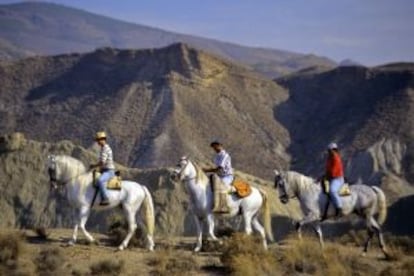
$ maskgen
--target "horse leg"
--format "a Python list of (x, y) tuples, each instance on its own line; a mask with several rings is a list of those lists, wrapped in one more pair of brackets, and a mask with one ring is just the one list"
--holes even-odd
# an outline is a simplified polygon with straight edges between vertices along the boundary
[(264, 248), (267, 249), (267, 243), (265, 231), (264, 227), (262, 226), (258, 220), (257, 214), (252, 220), (252, 225), (254, 230), (255, 230), (259, 233), (262, 238)]
[(219, 239), (215, 236), (214, 231), (215, 225), (214, 221), (214, 217), (213, 214), (208, 214), (207, 218), (208, 228), (210, 238), (214, 240), (215, 241)]
[(298, 237), (301, 241), (302, 237), (302, 226), (304, 226), (306, 224), (312, 223), (319, 219), (319, 217), (314, 215), (313, 213), (308, 213), (302, 220), (297, 222), (295, 226), (296, 230), (298, 234)]
[(368, 231), (367, 229), (368, 235), (368, 236), (365, 242), (364, 246), (363, 255), (367, 255), (366, 254), (368, 251), (369, 247), (371, 243), (372, 238), (374, 234), (374, 233), (373, 229), (369, 226), (368, 227)]
[(250, 212), (245, 212), (247, 213), (243, 213), (243, 215), (245, 231), (246, 234), (249, 235), (252, 233), (252, 216)]
[(76, 243), (77, 239), (79, 224), (79, 220), (80, 216), (78, 208), (77, 210), (76, 208), (73, 214), (74, 220), (76, 221), (74, 227), (73, 231), (72, 238), (68, 243), (68, 245), (72, 246), (73, 245)]
[(324, 244), (323, 235), (320, 223), (316, 222), (313, 226), (313, 228), (319, 239), (320, 245), (322, 249), (324, 248)]
[(91, 234), (86, 230), (85, 226), (88, 219), (90, 213), (90, 209), (89, 206), (87, 207), (81, 207), (79, 214), (79, 226), (81, 229), (83, 233), (89, 242), (93, 243), (95, 241)]
[(194, 248), (194, 252), (199, 252), (201, 250), (202, 244), (202, 230), (201, 219), (196, 215), (194, 215), (196, 228), (197, 232), (197, 238), (196, 247)]
[(128, 233), (127, 235), (120, 245), (119, 244), (118, 250), (122, 251), (123, 250), (128, 247), (129, 242), (134, 234), (137, 228), (137, 226), (135, 218), (136, 210), (135, 211), (130, 207), (125, 204), (124, 203), (123, 208), (125, 211), (128, 223)]
[(374, 217), (371, 216), (370, 218), (371, 224), (377, 235), (379, 244), (382, 251), (386, 258), (389, 256), (387, 251), (386, 248), (385, 243), (383, 237), (382, 231), (380, 226), (374, 218)]

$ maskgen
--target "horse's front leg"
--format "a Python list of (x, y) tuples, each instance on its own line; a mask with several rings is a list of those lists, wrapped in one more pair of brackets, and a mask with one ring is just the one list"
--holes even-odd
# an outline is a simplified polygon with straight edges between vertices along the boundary
[(125, 212), (127, 218), (128, 224), (128, 233), (127, 235), (120, 245), (119, 244), (118, 250), (122, 251), (123, 250), (128, 247), (129, 242), (134, 234), (137, 228), (136, 219), (135, 220), (136, 211), (137, 207), (136, 209), (135, 207), (133, 211), (132, 208), (126, 204), (123, 204), (123, 208)]
[(79, 217), (79, 226), (81, 229), (86, 238), (87, 238), (88, 242), (92, 243), (96, 242), (95, 241), (91, 234), (86, 230), (85, 226), (88, 219), (90, 213), (90, 209), (89, 206), (83, 206), (80, 208)]
[(79, 211), (80, 213), (79, 209), (75, 208), (72, 214), (72, 218), (74, 219), (75, 223), (73, 230), (72, 239), (68, 241), (68, 245), (72, 246), (76, 244), (77, 239), (79, 224), (79, 217), (80, 219)]
[(196, 227), (197, 234), (197, 238), (196, 247), (194, 248), (194, 252), (199, 252), (201, 250), (202, 244), (202, 218), (196, 215), (194, 215)]
[[(303, 226), (307, 224), (312, 223), (318, 220), (318, 216), (316, 216), (312, 213), (308, 213), (303, 219), (297, 222), (295, 226), (299, 239), (302, 239), (302, 231), (301, 231)], [(321, 246), (323, 246), (322, 243)]]

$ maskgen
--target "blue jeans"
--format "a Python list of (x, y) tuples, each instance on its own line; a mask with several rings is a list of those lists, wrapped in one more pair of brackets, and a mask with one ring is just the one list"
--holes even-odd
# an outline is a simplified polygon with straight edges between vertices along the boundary
[(106, 170), (106, 171), (102, 173), (98, 181), (98, 186), (103, 200), (107, 200), (108, 198), (106, 187), (106, 183), (110, 180), (109, 179), (116, 175), (114, 170)]
[(230, 186), (232, 183), (234, 179), (234, 176), (232, 175), (227, 175), (219, 178), (221, 179), (221, 180), (225, 185)]
[(334, 178), (330, 180), (330, 188), (329, 190), (331, 199), (336, 208), (342, 208), (342, 203), (341, 198), (339, 194), (339, 192), (341, 188), (344, 183), (344, 178), (342, 177), (337, 177), (339, 178)]

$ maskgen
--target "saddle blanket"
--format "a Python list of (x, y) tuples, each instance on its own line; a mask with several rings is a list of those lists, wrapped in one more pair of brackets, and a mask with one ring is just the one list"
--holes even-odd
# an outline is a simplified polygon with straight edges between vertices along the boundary
[[(111, 190), (121, 190), (122, 188), (122, 180), (121, 176), (118, 176), (116, 175), (109, 179), (109, 180), (106, 184), (106, 189)], [(101, 174), (98, 172), (94, 172), (94, 186), (97, 187), (97, 182)]]
[[(339, 192), (339, 195), (342, 196), (347, 196), (351, 195), (351, 191), (348, 183), (344, 183), (341, 188)], [(327, 180), (323, 180), (323, 187), (324, 193), (328, 194), (330, 189), (329, 181)]]
[(251, 193), (252, 192), (251, 187), (247, 182), (239, 178), (235, 178), (232, 184), (233, 186), (236, 190), (237, 195), (241, 198), (243, 198), (249, 196)]
[(107, 182), (106, 187), (108, 189), (117, 190), (121, 190), (122, 186), (122, 180), (120, 176), (114, 176)]

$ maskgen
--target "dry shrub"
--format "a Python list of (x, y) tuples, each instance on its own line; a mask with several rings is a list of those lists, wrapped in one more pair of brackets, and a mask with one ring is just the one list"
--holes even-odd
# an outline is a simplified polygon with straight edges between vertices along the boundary
[(0, 274), (2, 275), (15, 274), (18, 269), (18, 264), (19, 258), (23, 250), (23, 242), (22, 242), (25, 238), (23, 234), (14, 232), (15, 233), (6, 233), (0, 235)]
[(380, 273), (381, 276), (410, 276), (414, 275), (414, 259), (409, 259), (411, 260), (406, 260), (406, 261), (397, 265), (391, 265), (389, 266)]
[(170, 248), (162, 249), (156, 252), (153, 257), (151, 257), (148, 263), (154, 269), (150, 272), (154, 275), (188, 275), (194, 272), (194, 273), (199, 269), (199, 265), (197, 260), (191, 253), (187, 252), (178, 254)]
[(375, 265), (367, 259), (362, 257), (357, 253), (348, 247), (335, 243), (327, 243), (324, 249), (321, 248), (318, 240), (312, 237), (305, 236), (301, 241), (294, 238), (289, 238), (287, 248), (282, 251), (282, 256), (281, 261), (286, 274), (295, 274), (300, 273), (316, 275), (367, 275), (376, 270)]
[(368, 236), (367, 231), (359, 230), (361, 231), (350, 230), (349, 232), (345, 234), (338, 238), (335, 238), (334, 242), (337, 242), (343, 245), (350, 245), (359, 246), (363, 246)]
[(41, 227), (37, 227), (32, 230), (37, 234), (37, 236), (38, 238), (43, 240), (47, 240), (50, 234), (50, 232), (46, 227), (40, 226)]
[(55, 247), (52, 247), (41, 250), (38, 256), (34, 260), (36, 267), (37, 273), (44, 276), (61, 274), (64, 272), (65, 258), (60, 248)]
[[(119, 246), (125, 238), (128, 232), (128, 225), (127, 221), (123, 216), (119, 215), (114, 215), (109, 217), (107, 225), (109, 225), (108, 235), (112, 245), (115, 246)], [(146, 247), (145, 241), (146, 242), (145, 232), (142, 228), (138, 227), (135, 232), (128, 245), (130, 247)]]
[(257, 236), (243, 234), (241, 233), (236, 233), (228, 240), (227, 240), (223, 246), (223, 252), (220, 259), (223, 264), (232, 274), (239, 275), (274, 275), (277, 270), (278, 272), (278, 263), (275, 254), (269, 251), (264, 249), (261, 238)]
[(409, 255), (414, 256), (414, 237), (402, 236), (394, 236), (387, 233), (385, 236), (385, 240), (388, 247), (392, 247), (397, 248), (405, 254)]
[(97, 275), (114, 276), (121, 275), (122, 272), (124, 267), (124, 262), (121, 260), (116, 260), (106, 259), (93, 264), (90, 267), (91, 275)]

